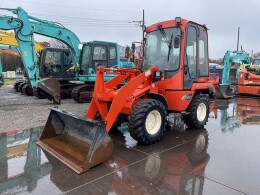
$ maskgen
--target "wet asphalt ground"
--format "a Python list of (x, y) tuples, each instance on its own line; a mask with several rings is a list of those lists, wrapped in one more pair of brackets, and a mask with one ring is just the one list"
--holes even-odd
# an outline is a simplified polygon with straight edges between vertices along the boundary
[(143, 146), (136, 143), (130, 136), (126, 130), (123, 134), (115, 130), (110, 133), (114, 143), (114, 153), (108, 161), (93, 168), (89, 171), (79, 175), (47, 153), (41, 150), (36, 144), (41, 133), (42, 127), (38, 127), (17, 131), (10, 131), (0, 134), (0, 194), (59, 194), (63, 193), (70, 194), (136, 194), (217, 194), (260, 194), (259, 176), (260, 172), (260, 146), (259, 142), (260, 132), (260, 98), (248, 97), (250, 98), (238, 97), (231, 100), (216, 100), (211, 102), (211, 110), (209, 120), (204, 130), (187, 129), (180, 118), (172, 122), (172, 127), (167, 130), (163, 138), (159, 143), (149, 146)]

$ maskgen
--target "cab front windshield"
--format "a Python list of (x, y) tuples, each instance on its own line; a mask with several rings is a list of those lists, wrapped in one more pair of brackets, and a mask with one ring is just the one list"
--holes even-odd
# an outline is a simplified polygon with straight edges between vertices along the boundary
[[(147, 34), (146, 39), (144, 58), (144, 66), (145, 70), (149, 69), (152, 66), (158, 66), (160, 70), (165, 71), (175, 71), (179, 69), (180, 63), (180, 47), (176, 48), (174, 48), (174, 41), (176, 37), (181, 37), (181, 29), (177, 27), (174, 28), (160, 29)], [(179, 39), (179, 44), (181, 41), (181, 39)]]

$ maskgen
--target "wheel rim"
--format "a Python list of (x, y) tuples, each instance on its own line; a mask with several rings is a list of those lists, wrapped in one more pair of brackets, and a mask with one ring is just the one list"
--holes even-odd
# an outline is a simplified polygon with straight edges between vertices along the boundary
[(156, 134), (160, 129), (162, 121), (162, 118), (160, 112), (156, 110), (151, 111), (148, 115), (145, 121), (145, 127), (148, 133), (152, 135)]
[(206, 144), (206, 140), (204, 136), (202, 135), (201, 135), (197, 138), (195, 146), (196, 147), (196, 151), (197, 153), (201, 153), (204, 149)]
[(146, 162), (145, 167), (145, 176), (150, 179), (151, 179), (155, 178), (158, 174), (161, 166), (161, 160), (158, 154), (154, 154), (150, 156), (149, 157)]
[(206, 103), (201, 103), (198, 105), (197, 112), (197, 118), (200, 122), (204, 121), (207, 113), (207, 108), (205, 104)]

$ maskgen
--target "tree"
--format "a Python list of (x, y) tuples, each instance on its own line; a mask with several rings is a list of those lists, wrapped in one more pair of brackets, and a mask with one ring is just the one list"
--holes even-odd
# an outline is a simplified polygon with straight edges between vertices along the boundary
[(252, 58), (253, 56), (253, 60), (255, 58), (260, 58), (260, 52), (256, 52), (258, 53), (253, 54)]
[(51, 46), (49, 42), (45, 41), (41, 42), (38, 42), (44, 47), (50, 47)]
[(56, 39), (52, 39), (52, 37), (49, 42), (50, 43), (50, 47), (57, 48), (67, 48), (66, 44), (65, 44), (62, 42)]
[(223, 58), (220, 58), (216, 59), (209, 59), (210, 64), (211, 63), (215, 63), (218, 64), (223, 65)]
[(15, 71), (17, 67), (22, 67), (23, 69), (23, 64), (21, 58), (17, 56), (14, 56), (9, 54), (0, 54), (1, 55), (2, 55), (2, 61), (3, 69), (4, 73), (6, 71)]

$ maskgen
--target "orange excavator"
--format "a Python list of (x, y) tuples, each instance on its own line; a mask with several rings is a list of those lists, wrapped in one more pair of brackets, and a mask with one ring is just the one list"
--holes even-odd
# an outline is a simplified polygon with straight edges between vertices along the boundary
[[(141, 69), (133, 68), (125, 69), (121, 68), (117, 69), (104, 68), (100, 66), (97, 68), (94, 94), (88, 110), (84, 117), (63, 111), (56, 108), (52, 109), (41, 136), (38, 145), (77, 172), (81, 173), (100, 163), (104, 162), (109, 159), (113, 151), (113, 142), (108, 134), (113, 126), (121, 122), (125, 119), (128, 125), (128, 130), (131, 136), (141, 144), (149, 145), (161, 140), (166, 129), (167, 120), (169, 113), (179, 113), (183, 115), (183, 120), (187, 126), (197, 129), (203, 128), (208, 119), (209, 113), (209, 100), (208, 96), (214, 93), (215, 88), (209, 77), (208, 50), (208, 38), (206, 26), (178, 17), (172, 20), (156, 23), (146, 28), (146, 38), (143, 61), (143, 65)], [(118, 75), (109, 81), (104, 82), (104, 73), (109, 74)]]
[(245, 64), (240, 66), (240, 70), (238, 80), (237, 91), (239, 94), (254, 95), (260, 95), (260, 65), (255, 65)]

